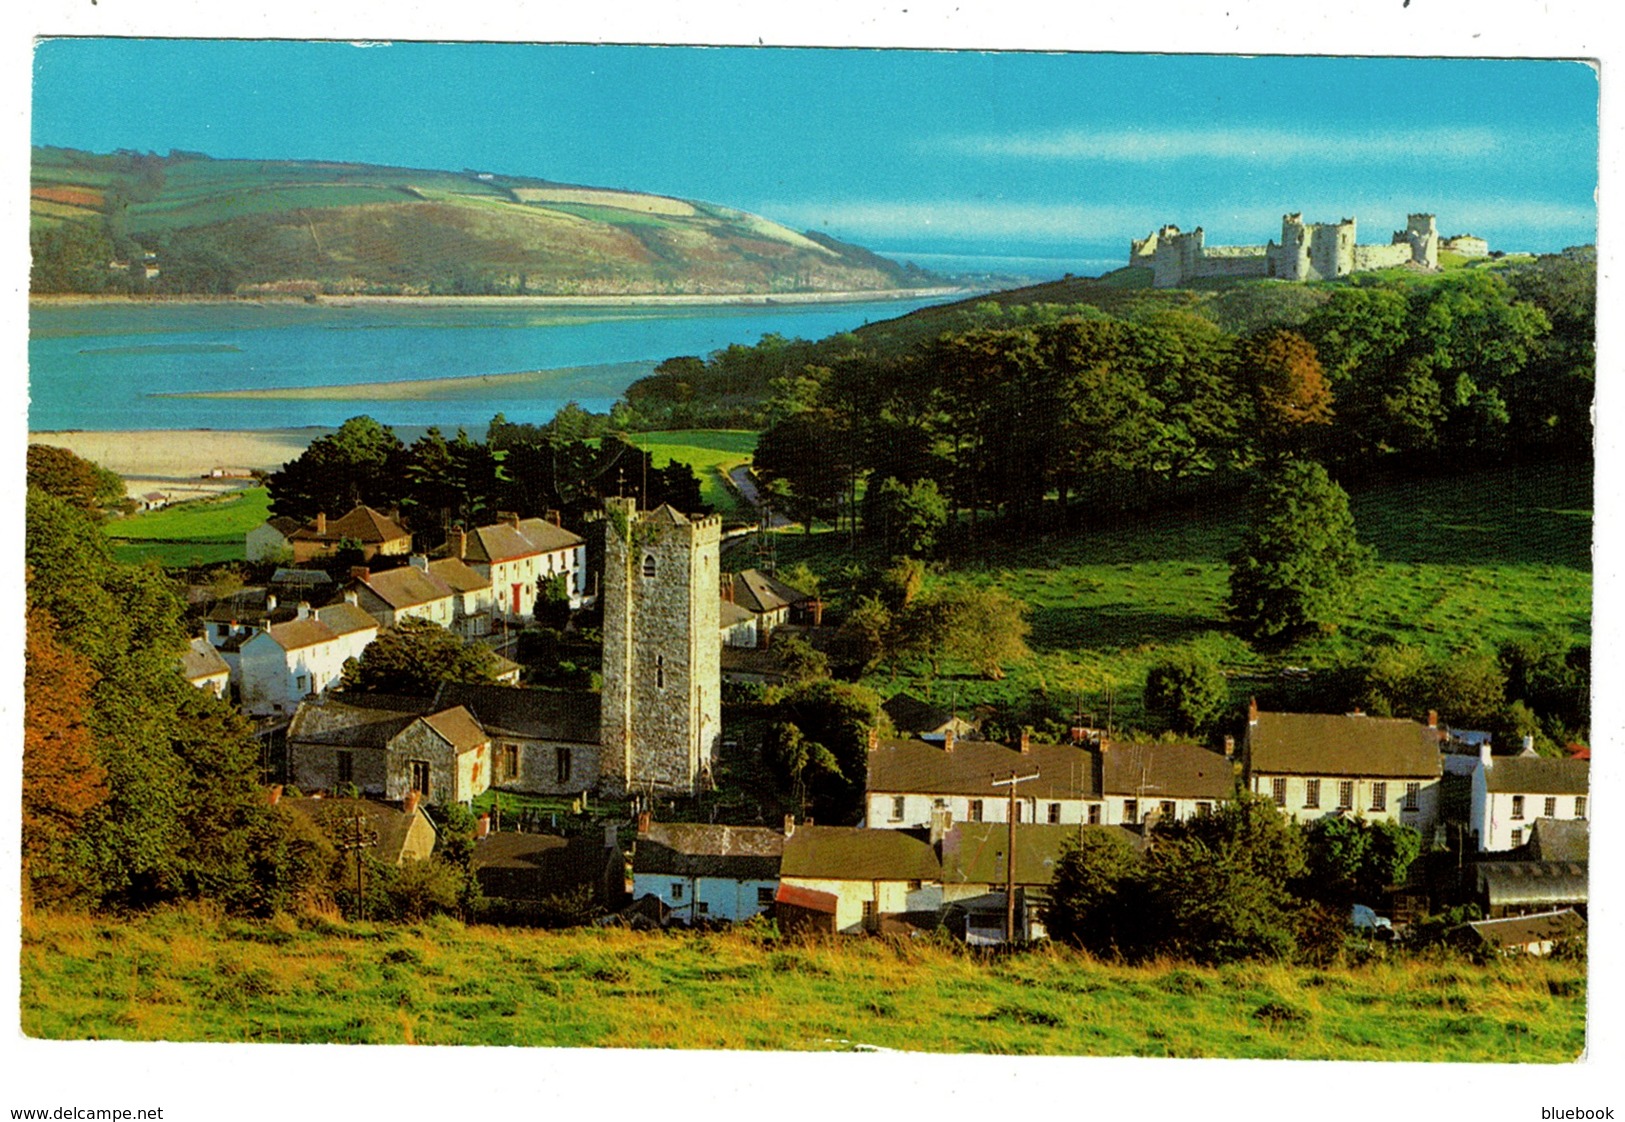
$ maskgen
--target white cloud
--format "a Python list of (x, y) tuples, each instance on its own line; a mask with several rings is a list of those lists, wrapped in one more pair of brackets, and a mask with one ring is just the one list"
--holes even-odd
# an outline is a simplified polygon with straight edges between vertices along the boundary
[(1131, 163), (1170, 162), (1184, 160), (1231, 160), (1273, 164), (1310, 160), (1322, 163), (1355, 163), (1382, 160), (1412, 160), (1421, 154), (1431, 158), (1464, 159), (1481, 158), (1542, 147), (1539, 137), (1516, 136), (1487, 128), (1438, 128), (1395, 132), (1381, 129), (1338, 135), (1330, 132), (1258, 128), (1178, 129), (1078, 130), (938, 137), (918, 142), (920, 151), (974, 158), (1045, 161), (1101, 161)]
[(943, 199), (898, 201), (873, 200), (764, 202), (755, 210), (796, 228), (812, 228), (849, 236), (918, 236), (979, 238), (984, 237), (1045, 241), (1110, 236), (1157, 222), (1137, 206), (1014, 202), (980, 199)]

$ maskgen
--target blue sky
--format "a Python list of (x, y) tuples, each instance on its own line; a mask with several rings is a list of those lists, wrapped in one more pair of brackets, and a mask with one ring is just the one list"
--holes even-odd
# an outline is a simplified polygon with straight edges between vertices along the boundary
[(663, 193), (732, 205), (897, 254), (1024, 255), (1082, 260), (1121, 257), (1129, 240), (1164, 222), (1206, 227), (1210, 243), (1259, 243), (1278, 234), (1281, 213), (1300, 210), (1313, 222), (1356, 215), (1362, 241), (1384, 241), (1412, 209), (1437, 213), (1443, 233), (1477, 232), (1499, 248), (1547, 250), (1596, 239), (1597, 80), (1589, 65), (1560, 61), (1323, 58), (404, 43), (381, 44), (119, 39), (44, 40), (35, 51), (33, 142), (91, 149), (198, 149), (217, 157), (316, 158), (453, 169), (467, 167)]

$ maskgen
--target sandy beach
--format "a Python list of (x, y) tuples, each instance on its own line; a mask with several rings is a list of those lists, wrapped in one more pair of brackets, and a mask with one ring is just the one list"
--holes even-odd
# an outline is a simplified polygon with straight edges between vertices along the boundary
[(335, 307), (570, 307), (757, 306), (847, 303), (893, 300), (901, 301), (971, 295), (984, 290), (953, 285), (935, 288), (816, 292), (685, 294), (644, 294), (477, 296), (324, 295), (307, 299), (294, 295), (196, 296), (167, 296), (159, 297), (84, 295), (30, 296), (30, 304), (57, 305), (144, 303), (268, 305), (307, 304)]
[[(335, 430), (319, 427), (264, 430), (154, 430), (30, 432), (29, 442), (63, 447), (125, 477), (128, 493), (138, 497), (153, 490), (165, 493), (172, 501), (215, 494), (253, 484), (242, 474), (256, 469), (270, 471), (299, 456), (310, 442)], [(215, 476), (217, 469), (228, 474)]]

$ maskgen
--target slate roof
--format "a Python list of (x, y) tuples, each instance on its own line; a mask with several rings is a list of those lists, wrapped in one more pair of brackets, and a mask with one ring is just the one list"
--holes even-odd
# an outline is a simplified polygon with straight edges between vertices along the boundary
[(444, 584), (450, 590), (463, 593), (490, 589), (490, 581), (480, 575), (463, 561), (452, 558), (429, 561), (428, 570), (431, 576)]
[(182, 674), (187, 681), (193, 682), (221, 674), (229, 674), (229, 666), (208, 641), (202, 638), (191, 638), (188, 649), (180, 658)]
[(1542, 818), (1535, 820), (1527, 846), (1530, 859), (1541, 861), (1573, 862), (1586, 863), (1589, 857), (1589, 819), (1558, 819)]
[(478, 527), (468, 533), (463, 560), (492, 564), (540, 554), (542, 550), (521, 533), (516, 527), (504, 522), (488, 526)]
[(341, 602), (316, 609), (314, 614), (318, 621), (330, 628), (337, 635), (343, 635), (370, 629), (375, 630), (379, 627), (378, 621), (372, 616), (357, 605), (346, 602)]
[(451, 596), (453, 591), (444, 581), (411, 565), (388, 570), (370, 572), (366, 578), (357, 578), (351, 583), (363, 585), (392, 609), (398, 610), (422, 605)]
[(719, 606), (719, 629), (726, 631), (739, 624), (751, 621), (756, 617), (748, 610), (735, 603), (722, 599)]
[(928, 844), (902, 831), (843, 827), (799, 826), (784, 844), (780, 876), (820, 880), (872, 880), (935, 881), (940, 877), (941, 868), (936, 854)]
[(759, 614), (784, 608), (808, 600), (808, 595), (757, 569), (747, 569), (731, 575), (734, 602), (752, 612)]
[(609, 862), (619, 862), (619, 852), (612, 855), (600, 839), (589, 837), (565, 838), (547, 834), (508, 832), (491, 833), (475, 843), (471, 866), (486, 896), (508, 899), (537, 899), (583, 886), (591, 886), (599, 896)]
[(464, 706), (493, 737), (513, 737), (537, 740), (595, 744), (599, 742), (602, 698), (600, 694), (584, 690), (565, 690), (447, 682), (442, 684), (436, 695), (436, 706), (442, 708)]
[(1579, 863), (1527, 861), (1485, 862), (1476, 866), (1477, 891), (1486, 896), (1491, 908), (1565, 905), (1586, 902), (1588, 894), (1587, 865)]
[(297, 650), (336, 640), (339, 636), (334, 630), (315, 616), (308, 616), (303, 619), (295, 619), (287, 622), (272, 624), (265, 630), (285, 651)]
[(304, 525), (298, 520), (287, 516), (275, 516), (267, 520), (265, 524), (286, 538)]
[(1101, 754), (1103, 768), (1102, 793), (1151, 799), (1178, 798), (1223, 800), (1233, 796), (1236, 783), (1233, 763), (1222, 755), (1197, 745), (1164, 743), (1126, 744), (1111, 743)]
[(633, 873), (660, 874), (688, 877), (720, 877), (742, 880), (776, 880), (780, 873), (780, 864), (786, 841), (782, 831), (773, 828), (679, 823), (653, 823), (646, 834), (640, 832), (633, 847)]
[(993, 741), (956, 740), (953, 751), (945, 751), (941, 744), (917, 739), (882, 739), (876, 748), (868, 753), (868, 793), (982, 796), (988, 798), (1002, 797), (1003, 788), (991, 787), (993, 777), (1007, 778), (1013, 769), (1023, 776), (1037, 772), (1041, 778), (1020, 785), (1021, 796), (1042, 799), (1099, 798), (1094, 753), (1072, 745), (1031, 743), (1026, 754)]
[(546, 519), (538, 518), (520, 520), (518, 528), (522, 535), (543, 552), (552, 552), (574, 548), (583, 544), (584, 540), (578, 535)]
[(426, 699), (377, 694), (345, 695), (316, 702), (301, 702), (288, 728), (288, 741), (354, 747), (383, 748), (398, 734), (421, 716), (435, 711), (434, 703)]
[(381, 544), (410, 537), (408, 532), (387, 516), (365, 505), (359, 505), (340, 518), (327, 520), (325, 533), (318, 533), (313, 519), (289, 535), (290, 540), (331, 542), (349, 539), (365, 544)]
[(322, 798), (312, 797), (283, 797), (276, 804), (303, 815), (321, 826), (336, 818), (353, 817), (358, 811), (364, 815), (377, 836), (377, 842), (368, 852), (389, 864), (399, 863), (415, 817), (420, 816), (434, 829), (433, 820), (426, 815), (420, 806), (412, 815), (404, 814), (402, 804), (371, 799)]
[(938, 732), (956, 717), (950, 708), (919, 699), (905, 692), (897, 694), (883, 703), (881, 707), (891, 721), (894, 728), (900, 732), (916, 734)]
[[(957, 823), (944, 834), (941, 846), (941, 879), (944, 884), (979, 884), (1004, 885), (1006, 877), (1004, 855), (1008, 842), (1008, 823)], [(1017, 885), (1048, 886), (1066, 845), (1080, 838), (1080, 827), (1075, 825), (1018, 824), (1015, 830), (1016, 854), (1015, 872)], [(1081, 830), (1119, 835), (1132, 849), (1139, 850), (1143, 845), (1142, 836), (1118, 826), (1083, 826)]]
[(295, 604), (281, 604), (273, 611), (267, 609), (269, 590), (265, 588), (245, 588), (218, 598), (206, 613), (205, 618), (212, 622), (262, 622), (267, 619), (292, 619), (296, 613)]
[(333, 581), (332, 576), (324, 570), (282, 567), (275, 569), (271, 580), (271, 584), (303, 589), (318, 588), (323, 585), (331, 585)]
[(456, 753), (471, 750), (490, 740), (486, 733), (468, 710), (460, 705), (422, 717), (424, 722), (451, 745)]
[(1495, 758), (1484, 776), (1488, 792), (1506, 793), (1586, 795), (1589, 790), (1589, 761), (1570, 758), (1549, 758), (1534, 756)]
[(688, 525), (690, 521), (686, 516), (667, 503), (663, 503), (653, 510), (643, 512), (640, 516), (640, 521), (659, 522), (675, 525)]
[(1522, 947), (1533, 943), (1582, 935), (1586, 930), (1586, 920), (1572, 909), (1565, 908), (1536, 914), (1472, 922), (1466, 926), (1484, 942), (1502, 948)]
[(1257, 724), (1249, 728), (1248, 767), (1252, 773), (1321, 776), (1350, 776), (1436, 778), (1442, 773), (1436, 732), (1415, 721), (1368, 716), (1259, 712)]

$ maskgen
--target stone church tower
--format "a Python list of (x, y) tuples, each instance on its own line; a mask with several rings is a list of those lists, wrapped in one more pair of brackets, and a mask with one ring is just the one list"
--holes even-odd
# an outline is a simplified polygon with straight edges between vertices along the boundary
[(606, 792), (695, 793), (710, 773), (721, 731), (720, 700), (719, 559), (721, 520), (715, 516), (691, 520), (668, 505), (640, 513), (631, 498), (609, 498), (606, 503), (603, 602), (603, 667), (600, 789)]

